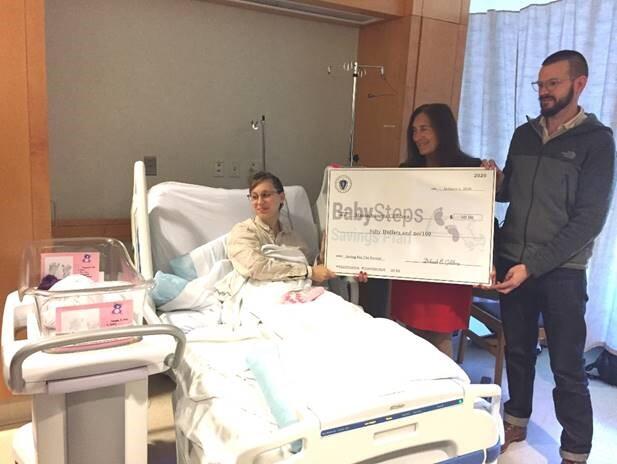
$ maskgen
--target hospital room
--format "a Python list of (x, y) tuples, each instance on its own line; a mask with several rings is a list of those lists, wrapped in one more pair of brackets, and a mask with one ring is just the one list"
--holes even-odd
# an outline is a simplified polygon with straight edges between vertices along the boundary
[(0, 157), (1, 214), (0, 241), (0, 464), (368, 464), (387, 463), (612, 464), (617, 453), (617, 201), (614, 196), (617, 117), (617, 0), (6, 0), (0, 10)]

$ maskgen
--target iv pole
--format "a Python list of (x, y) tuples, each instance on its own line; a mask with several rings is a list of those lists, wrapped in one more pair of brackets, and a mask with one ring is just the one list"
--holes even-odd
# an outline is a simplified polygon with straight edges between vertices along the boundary
[[(353, 152), (355, 127), (356, 97), (357, 89), (357, 79), (366, 75), (367, 69), (372, 68), (378, 68), (381, 76), (383, 79), (385, 75), (385, 69), (383, 65), (362, 65), (355, 61), (353, 62), (347, 62), (343, 64), (343, 69), (348, 72), (351, 71), (353, 80), (352, 87), (351, 121), (349, 140), (349, 166), (353, 168), (354, 162), (358, 162), (358, 157)], [(328, 73), (331, 74), (331, 66), (328, 66)]]

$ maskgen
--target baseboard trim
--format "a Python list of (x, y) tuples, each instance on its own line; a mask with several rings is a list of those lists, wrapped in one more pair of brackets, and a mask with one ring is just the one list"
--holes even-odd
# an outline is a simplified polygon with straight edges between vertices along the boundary
[(17, 427), (31, 421), (31, 398), (28, 394), (21, 396), (14, 396), (9, 399), (0, 401), (0, 430)]

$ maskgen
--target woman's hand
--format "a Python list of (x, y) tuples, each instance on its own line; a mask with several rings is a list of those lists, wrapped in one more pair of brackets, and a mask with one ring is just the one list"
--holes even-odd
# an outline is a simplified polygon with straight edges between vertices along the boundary
[(357, 282), (362, 283), (366, 283), (368, 280), (368, 274), (366, 273), (367, 272), (361, 271), (356, 275), (355, 274), (354, 278)]
[(474, 288), (478, 288), (484, 290), (493, 290), (495, 285), (498, 283), (496, 279), (496, 269), (495, 265), (492, 265), (492, 266), (489, 277), (490, 281), (489, 285), (483, 284), (474, 285)]
[(504, 177), (503, 173), (496, 164), (494, 160), (490, 159), (481, 161), (481, 166), (486, 169), (492, 169), (496, 171), (496, 192), (499, 192), (503, 183)]
[(336, 277), (336, 274), (324, 265), (320, 264), (312, 266), (312, 274), (311, 278), (313, 282), (319, 283), (323, 282), (332, 278)]

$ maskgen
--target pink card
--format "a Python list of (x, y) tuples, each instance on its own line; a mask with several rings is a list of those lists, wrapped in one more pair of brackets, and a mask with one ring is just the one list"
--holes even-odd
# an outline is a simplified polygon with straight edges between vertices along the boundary
[(80, 331), (101, 329), (131, 325), (133, 322), (133, 300), (122, 300), (118, 301), (61, 307), (56, 308), (56, 334), (80, 332)]
[[(121, 301), (90, 304), (62, 307), (56, 308), (56, 334), (58, 335), (98, 329), (127, 326), (133, 324), (133, 300), (122, 300)], [(69, 352), (111, 347), (125, 344), (136, 341), (135, 337), (126, 337), (122, 338), (115, 338), (66, 346), (49, 350), (53, 352)]]
[(100, 252), (66, 253), (59, 252), (57, 253), (41, 253), (41, 278), (47, 275), (54, 275), (56, 278), (61, 279), (71, 274), (80, 274), (90, 278), (96, 282), (102, 280), (100, 274)]

